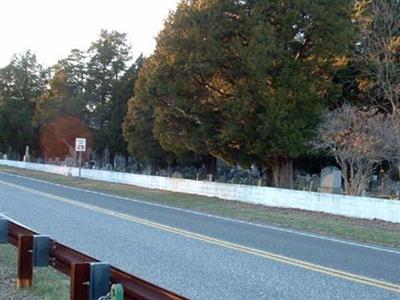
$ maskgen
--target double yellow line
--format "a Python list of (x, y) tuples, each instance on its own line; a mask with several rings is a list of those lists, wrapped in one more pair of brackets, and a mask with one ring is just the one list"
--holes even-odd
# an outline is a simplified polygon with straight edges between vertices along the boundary
[(296, 259), (253, 248), (234, 243), (229, 242), (203, 235), (184, 230), (178, 228), (165, 225), (129, 215), (87, 204), (78, 201), (28, 188), (17, 185), (0, 180), (2, 184), (22, 190), (31, 193), (56, 200), (60, 202), (95, 211), (100, 213), (143, 225), (182, 236), (192, 239), (197, 240), (222, 247), (249, 254), (290, 265), (336, 277), (371, 286), (387, 290), (393, 292), (400, 293), (400, 285), (387, 282), (331, 268), (324, 267), (319, 265)]

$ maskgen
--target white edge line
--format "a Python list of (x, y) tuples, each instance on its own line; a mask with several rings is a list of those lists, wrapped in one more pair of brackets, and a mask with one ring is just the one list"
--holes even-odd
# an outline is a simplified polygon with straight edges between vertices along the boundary
[(345, 244), (353, 246), (392, 253), (400, 255), (400, 251), (363, 244), (327, 237), (322, 236), (303, 232), (299, 231), (281, 228), (273, 226), (254, 223), (246, 221), (229, 218), (200, 212), (193, 211), (189, 210), (165, 205), (151, 202), (148, 202), (131, 198), (119, 196), (80, 188), (68, 186), (43, 180), (28, 177), (9, 173), (0, 171), (1, 174), (12, 176), (38, 182), (61, 187), (68, 189), (80, 191), (123, 200), (139, 203), (146, 205), (164, 208), (183, 212), (196, 215), (237, 223), (263, 228), (265, 228), (293, 234), (305, 236), (317, 239), (325, 240), (333, 242)]

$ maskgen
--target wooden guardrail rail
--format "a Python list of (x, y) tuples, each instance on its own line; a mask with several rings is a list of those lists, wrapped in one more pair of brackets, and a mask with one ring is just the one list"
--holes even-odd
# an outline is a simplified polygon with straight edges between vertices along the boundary
[(94, 258), (75, 250), (48, 237), (39, 235), (39, 234), (25, 227), (10, 220), (0, 217), (0, 242), (12, 244), (18, 248), (18, 260), (17, 285), (19, 288), (32, 286), (33, 282), (33, 267), (38, 266), (50, 266), (70, 277), (70, 300), (96, 300), (103, 297), (117, 284), (122, 287), (124, 300), (156, 300), (167, 299), (171, 300), (186, 299), (186, 298), (107, 264), (100, 262)]

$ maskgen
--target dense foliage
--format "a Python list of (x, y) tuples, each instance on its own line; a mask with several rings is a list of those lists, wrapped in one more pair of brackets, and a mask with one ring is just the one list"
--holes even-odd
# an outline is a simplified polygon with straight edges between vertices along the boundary
[(3, 150), (8, 151), (21, 159), (25, 151), (26, 145), (30, 145), (37, 149), (37, 133), (31, 125), (33, 113), (34, 113), (36, 101), (45, 90), (48, 77), (48, 71), (41, 65), (37, 61), (35, 55), (29, 51), (19, 56), (14, 56), (9, 64), (0, 70), (0, 126), (1, 130), (0, 139), (0, 146)]
[(292, 171), (291, 160), (309, 152), (308, 142), (313, 136), (327, 103), (337, 100), (340, 95), (332, 79), (334, 73), (342, 66), (336, 62), (344, 58), (352, 41), (351, 5), (349, 1), (320, 2), (315, 3), (300, 1), (271, 1), (267, 2), (249, 1), (204, 1), (182, 1), (175, 12), (171, 14), (157, 40), (157, 47), (152, 58), (152, 69), (141, 75), (146, 84), (137, 87), (137, 104), (152, 105), (154, 124), (153, 132), (163, 148), (176, 153), (188, 150), (201, 155), (210, 154), (229, 163), (247, 165), (251, 162), (258, 162), (270, 169), (276, 186), (291, 186)]

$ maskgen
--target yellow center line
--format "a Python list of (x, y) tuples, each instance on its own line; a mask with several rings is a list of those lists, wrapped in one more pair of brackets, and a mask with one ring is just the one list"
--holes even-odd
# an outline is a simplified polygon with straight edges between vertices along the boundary
[(55, 195), (28, 188), (17, 185), (0, 180), (0, 183), (15, 188), (38, 195), (56, 200), (60, 202), (87, 209), (118, 218), (150, 227), (160, 230), (183, 236), (192, 239), (204, 242), (226, 248), (245, 253), (260, 257), (294, 266), (313, 271), (344, 279), (355, 282), (384, 289), (393, 292), (400, 293), (400, 285), (363, 276), (327, 267), (288, 257), (270, 252), (249, 247), (238, 244), (225, 241), (200, 234), (199, 234), (140, 218), (95, 206), (83, 203), (78, 201)]

